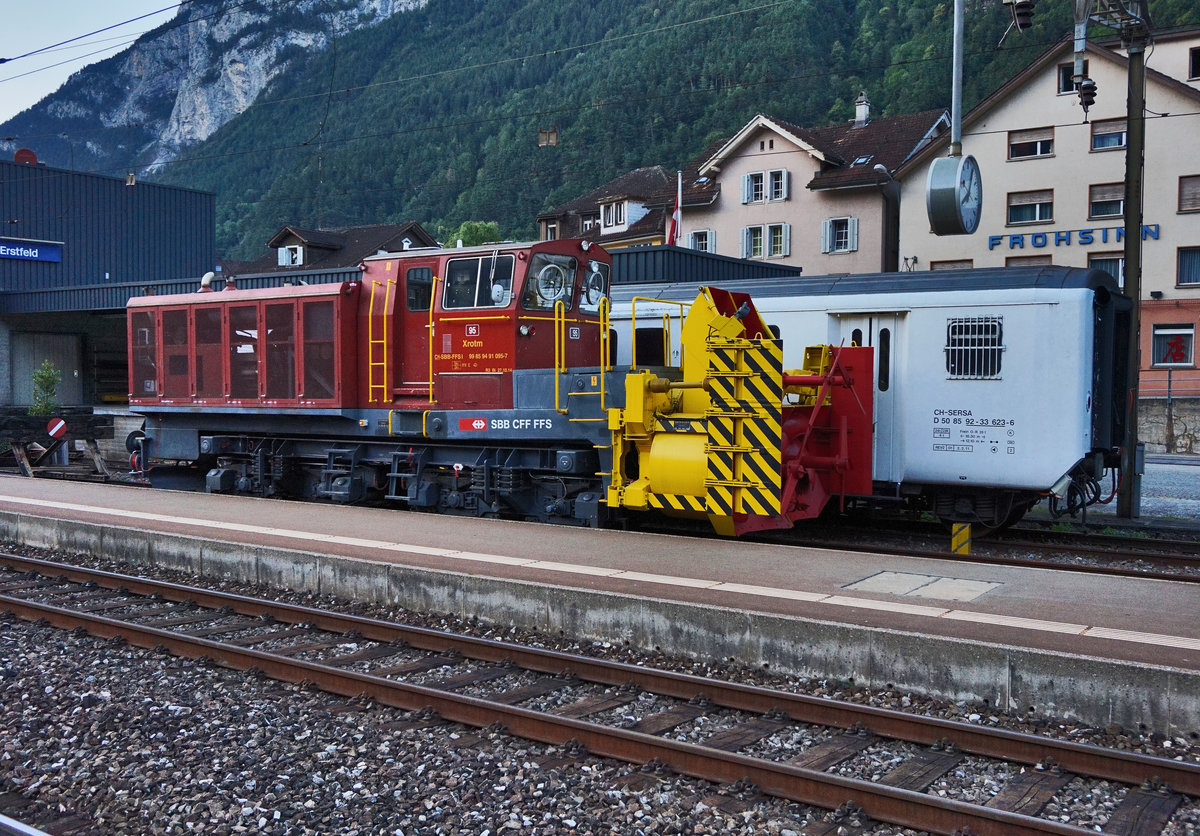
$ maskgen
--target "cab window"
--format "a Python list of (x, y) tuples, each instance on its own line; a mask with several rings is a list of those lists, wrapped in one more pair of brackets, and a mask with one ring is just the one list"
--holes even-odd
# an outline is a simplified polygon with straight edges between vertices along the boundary
[(609, 286), (610, 266), (606, 263), (594, 260), (590, 260), (585, 263), (582, 279), (580, 299), (580, 310), (587, 313), (594, 313), (598, 312), (601, 301), (607, 294)]
[(567, 310), (573, 309), (573, 293), (578, 262), (575, 257), (564, 255), (540, 252), (532, 257), (526, 280), (522, 303), (524, 308), (530, 310), (552, 310), (558, 301), (562, 301)]
[(493, 253), (485, 256), (454, 259), (448, 262), (442, 305), (445, 310), (456, 309), (506, 306), (511, 298), (514, 257), (510, 254), (504, 255)]

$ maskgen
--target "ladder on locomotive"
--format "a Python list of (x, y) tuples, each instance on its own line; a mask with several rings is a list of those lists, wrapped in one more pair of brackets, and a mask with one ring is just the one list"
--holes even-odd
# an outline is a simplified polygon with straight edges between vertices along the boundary
[[(385, 282), (371, 280), (369, 289), (370, 297), (368, 316), (368, 402), (375, 402), (378, 393), (378, 399), (385, 402), (389, 399), (388, 381), (389, 329), (388, 324), (393, 289), (397, 281), (393, 277)], [(377, 323), (376, 300), (379, 296), (378, 289), (381, 285), (384, 289), (382, 304), (381, 322)]]

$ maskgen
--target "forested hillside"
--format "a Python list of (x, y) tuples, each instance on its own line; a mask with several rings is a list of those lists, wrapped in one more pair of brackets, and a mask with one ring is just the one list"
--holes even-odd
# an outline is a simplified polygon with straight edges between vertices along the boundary
[[(623, 172), (644, 165), (678, 166), (761, 111), (806, 126), (852, 118), (854, 98), (865, 89), (877, 116), (949, 105), (952, 2), (946, 0), (431, 0), (370, 27), (332, 37), (330, 48), (292, 54), (288, 71), (273, 80), (246, 111), (160, 169), (153, 179), (214, 191), (218, 194), (218, 251), (235, 258), (260, 255), (266, 239), (286, 221), (307, 226), (336, 226), (416, 219), (436, 231), (470, 220), (497, 221), (506, 237), (530, 237), (537, 212), (578, 195)], [(1069, 0), (1040, 0), (1032, 30), (1002, 39), (1010, 17), (998, 0), (967, 0), (965, 103), (968, 108), (1072, 30)], [(1159, 0), (1151, 4), (1158, 26), (1200, 23), (1195, 0)], [(538, 147), (538, 129), (558, 128), (558, 146)]]

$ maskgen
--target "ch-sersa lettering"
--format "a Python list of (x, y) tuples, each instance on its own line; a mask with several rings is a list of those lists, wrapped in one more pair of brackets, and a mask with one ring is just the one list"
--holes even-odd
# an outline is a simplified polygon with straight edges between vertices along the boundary
[(955, 409), (945, 410), (939, 409), (935, 409), (933, 413), (935, 417), (948, 416), (955, 416), (968, 417), (972, 415), (972, 410)]

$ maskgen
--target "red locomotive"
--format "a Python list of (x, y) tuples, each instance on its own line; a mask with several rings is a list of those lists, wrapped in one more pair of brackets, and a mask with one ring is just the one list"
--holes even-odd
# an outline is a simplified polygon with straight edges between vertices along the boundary
[(383, 500), (446, 513), (603, 525), (637, 509), (708, 518), (724, 534), (781, 526), (819, 514), (832, 496), (871, 493), (871, 349), (810, 349), (804, 371), (784, 373), (780, 346), (745, 295), (706, 288), (693, 305), (683, 328), (684, 357), (681, 367), (617, 368), (606, 299), (612, 261), (602, 249), (579, 240), (559, 241), (384, 254), (366, 260), (359, 282), (143, 297), (128, 302), (130, 407), (147, 418), (141, 456), (197, 463), (209, 491), (317, 498), (341, 502)]

